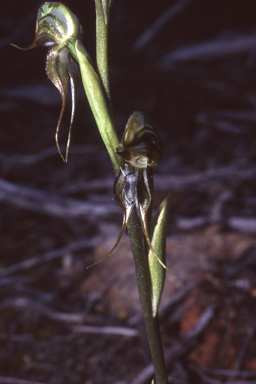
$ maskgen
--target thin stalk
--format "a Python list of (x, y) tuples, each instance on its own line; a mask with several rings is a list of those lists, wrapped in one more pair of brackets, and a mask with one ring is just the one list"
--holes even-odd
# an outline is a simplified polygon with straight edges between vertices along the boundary
[(141, 233), (139, 229), (141, 225), (135, 209), (131, 214), (131, 216), (128, 225), (128, 230), (135, 266), (138, 288), (142, 310), (151, 354), (155, 375), (155, 384), (168, 384), (167, 372), (164, 357), (158, 321), (158, 317), (153, 317), (152, 311), (151, 294), (151, 287), (148, 263), (146, 259), (142, 237)]
[[(167, 374), (164, 357), (158, 321), (157, 317), (153, 317), (151, 295), (151, 284), (148, 263), (145, 253), (142, 235), (139, 229), (141, 225), (135, 208), (130, 217), (128, 225), (128, 229), (135, 266), (139, 294), (147, 333), (151, 355), (155, 373), (155, 384), (168, 384)], [(109, 122), (109, 139), (112, 135), (116, 143), (116, 135), (113, 120), (110, 116), (111, 106), (108, 72), (108, 32), (109, 10), (113, 0), (95, 0), (96, 14), (96, 56), (99, 76), (103, 86), (106, 95), (108, 99), (108, 108), (104, 106), (104, 116)], [(113, 152), (113, 141), (110, 152), (112, 156), (111, 158), (115, 169), (115, 173), (119, 172), (120, 161)], [(104, 124), (99, 117), (100, 126)], [(104, 136), (104, 131), (99, 127), (102, 135)], [(88, 88), (85, 81), (83, 87)], [(98, 113), (94, 114), (97, 118)], [(111, 126), (113, 131), (111, 134)], [(98, 89), (99, 84), (96, 85)], [(82, 77), (83, 79), (83, 70)], [(97, 124), (98, 122), (96, 117)]]
[(100, 77), (110, 105), (110, 93), (108, 71), (108, 30), (109, 14), (109, 10), (111, 2), (107, 0), (95, 0), (96, 16), (96, 59), (97, 63), (98, 71)]

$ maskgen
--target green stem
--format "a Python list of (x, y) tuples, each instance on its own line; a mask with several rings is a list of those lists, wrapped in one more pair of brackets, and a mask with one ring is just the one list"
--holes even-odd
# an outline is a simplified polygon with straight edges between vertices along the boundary
[(158, 317), (153, 317), (152, 311), (151, 294), (151, 287), (148, 263), (146, 259), (142, 237), (139, 229), (141, 225), (135, 209), (131, 214), (131, 216), (128, 225), (128, 229), (135, 266), (138, 288), (146, 329), (155, 375), (155, 384), (168, 384), (168, 380), (162, 345), (158, 321)]
[(109, 5), (107, 0), (95, 0), (96, 16), (96, 58), (99, 76), (100, 76), (104, 89), (108, 98), (109, 103), (110, 105), (110, 91), (109, 87), (108, 66), (108, 31), (109, 9)]
[[(116, 133), (110, 109), (111, 108), (108, 75), (107, 44), (108, 28), (108, 20), (109, 10), (112, 0), (95, 0), (96, 12), (96, 22), (97, 64), (99, 73), (98, 77), (92, 66), (87, 53), (80, 41), (76, 42), (75, 47), (70, 47), (75, 51), (74, 55), (80, 66), (82, 79), (85, 91), (101, 135), (108, 151), (116, 174), (118, 173), (121, 166), (123, 166), (122, 158), (116, 154), (116, 148), (119, 143)], [(144, 246), (140, 230), (141, 224), (139, 220), (135, 208), (129, 220), (128, 228), (135, 265), (137, 281), (141, 304), (149, 343), (155, 374), (155, 384), (168, 384), (166, 368), (164, 358), (162, 345), (157, 317), (153, 317), (151, 291), (151, 285), (148, 261), (145, 255)], [(108, 100), (104, 97), (107, 95)]]

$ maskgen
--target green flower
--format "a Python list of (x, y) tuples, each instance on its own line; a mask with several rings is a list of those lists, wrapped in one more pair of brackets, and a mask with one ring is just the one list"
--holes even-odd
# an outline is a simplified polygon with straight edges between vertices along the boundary
[(152, 200), (153, 188), (152, 173), (151, 168), (158, 164), (162, 155), (162, 146), (158, 135), (152, 128), (146, 115), (141, 112), (134, 112), (130, 117), (126, 125), (125, 130), (120, 143), (116, 149), (117, 154), (121, 155), (125, 161), (125, 165), (120, 170), (116, 178), (114, 185), (114, 195), (123, 211), (123, 223), (119, 235), (115, 244), (108, 254), (90, 267), (98, 263), (106, 258), (116, 249), (127, 226), (132, 210), (136, 208), (139, 215), (143, 232), (150, 251), (154, 256), (162, 267), (172, 273), (165, 265), (161, 256), (159, 257), (154, 250), (150, 238), (147, 216)]
[[(71, 55), (76, 56), (74, 49), (75, 43), (78, 39), (82, 38), (83, 32), (82, 27), (77, 18), (67, 7), (60, 3), (54, 2), (45, 2), (40, 8), (37, 15), (35, 35), (35, 41), (27, 48), (14, 47), (24, 50), (29, 50), (41, 45), (50, 47), (46, 60), (46, 71), (47, 75), (60, 93), (62, 98), (62, 106), (56, 130), (55, 138), (58, 151), (63, 160), (67, 162), (72, 127), (74, 118), (75, 106), (78, 83), (80, 79), (79, 67)], [(65, 109), (69, 84), (69, 80), (71, 86), (72, 106), (69, 130), (65, 158), (62, 155), (59, 147), (58, 138), (59, 130), (61, 122)]]

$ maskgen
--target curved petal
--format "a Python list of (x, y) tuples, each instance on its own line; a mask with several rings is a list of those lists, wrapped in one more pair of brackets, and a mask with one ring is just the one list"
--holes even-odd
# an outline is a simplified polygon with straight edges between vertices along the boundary
[[(118, 245), (125, 230), (127, 226), (129, 219), (130, 215), (136, 204), (137, 198), (137, 175), (133, 173), (130, 165), (125, 164), (124, 169), (121, 168), (116, 178), (114, 185), (114, 195), (116, 198), (123, 211), (123, 221), (121, 229), (115, 244), (111, 250), (102, 258), (88, 267), (89, 268), (99, 263), (111, 255)], [(133, 185), (131, 185), (131, 178), (134, 174), (135, 177), (133, 179)], [(135, 184), (135, 189), (133, 188)]]
[(99, 260), (91, 265), (87, 267), (87, 269), (92, 267), (96, 265), (105, 259), (109, 256), (111, 255), (118, 245), (127, 226), (128, 221), (130, 216), (131, 210), (132, 212), (133, 207), (130, 207), (128, 211), (123, 215), (123, 221), (121, 229), (115, 244), (111, 250), (103, 257)]
[(79, 86), (80, 75), (78, 66), (74, 60), (72, 58), (70, 54), (69, 55), (69, 59), (68, 66), (67, 68), (70, 80), (71, 91), (72, 105), (71, 115), (69, 129), (67, 144), (65, 159), (67, 163), (67, 161), (69, 148), (71, 136), (71, 131), (73, 123), (75, 110), (75, 106), (77, 94), (78, 84)]
[[(60, 48), (59, 45), (54, 45), (50, 50), (47, 56), (46, 63), (46, 72), (48, 76), (52, 82), (59, 91), (61, 95), (62, 99), (62, 106), (56, 130), (55, 138), (58, 151), (63, 161), (67, 162), (68, 153), (74, 116), (76, 96), (79, 78), (79, 71), (78, 67), (74, 61), (71, 57), (69, 52), (67, 48)], [(65, 159), (60, 150), (58, 139), (60, 126), (65, 109), (68, 92), (69, 78), (71, 83), (71, 88), (72, 106), (67, 145)]]
[(48, 76), (52, 82), (59, 91), (61, 95), (62, 99), (62, 105), (60, 114), (56, 130), (55, 138), (58, 151), (60, 155), (64, 162), (66, 162), (60, 150), (58, 139), (60, 125), (65, 109), (67, 97), (69, 80), (69, 77), (67, 69), (66, 61), (68, 58), (69, 51), (66, 48), (60, 49), (58, 45), (54, 45), (49, 51), (46, 60), (46, 72)]

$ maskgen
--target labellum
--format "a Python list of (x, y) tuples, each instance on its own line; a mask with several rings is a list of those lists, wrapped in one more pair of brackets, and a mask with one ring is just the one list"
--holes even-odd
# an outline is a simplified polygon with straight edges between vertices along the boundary
[[(40, 8), (37, 15), (35, 35), (35, 40), (28, 48), (21, 48), (13, 44), (16, 47), (22, 50), (29, 50), (41, 45), (50, 47), (46, 60), (46, 72), (49, 78), (61, 94), (62, 100), (62, 106), (56, 130), (55, 138), (58, 151), (63, 160), (67, 162), (68, 153), (75, 109), (75, 105), (78, 83), (80, 78), (80, 74), (78, 66), (73, 58), (71, 54), (71, 46), (70, 42), (81, 38), (83, 34), (82, 28), (77, 18), (67, 7), (60, 3), (54, 2), (45, 2)], [(72, 106), (67, 145), (65, 159), (61, 152), (58, 141), (59, 129), (65, 109), (68, 91), (69, 79), (71, 87)]]

